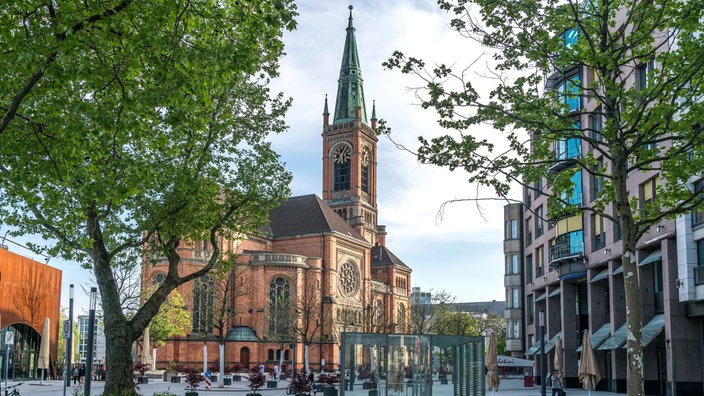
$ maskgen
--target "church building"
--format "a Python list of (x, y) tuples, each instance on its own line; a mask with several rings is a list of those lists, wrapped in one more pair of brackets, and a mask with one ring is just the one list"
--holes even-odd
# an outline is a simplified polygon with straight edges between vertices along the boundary
[[(171, 362), (199, 368), (205, 358), (211, 363), (218, 360), (219, 339), (224, 341), (226, 366), (241, 362), (246, 368), (264, 362), (273, 365), (280, 357), (301, 367), (306, 353), (312, 370), (334, 370), (338, 367), (340, 334), (344, 332), (400, 333), (406, 331), (410, 316), (411, 269), (386, 247), (386, 227), (378, 224), (377, 187), (377, 118), (374, 104), (370, 116), (367, 111), (351, 6), (334, 110), (330, 115), (327, 96), (324, 103), (322, 137), (322, 199), (314, 194), (292, 197), (270, 212), (268, 225), (257, 235), (249, 235), (239, 241), (223, 241), (223, 251), (237, 251), (237, 267), (224, 282), (208, 276), (178, 288), (192, 316), (192, 332), (184, 337), (172, 337), (156, 350), (156, 368), (164, 368)], [(180, 249), (183, 267), (203, 265), (210, 257), (208, 242), (197, 241)], [(144, 265), (145, 286), (161, 280), (168, 268), (165, 264)], [(218, 293), (228, 289), (224, 304), (218, 305)], [(225, 325), (218, 327), (218, 316)]]

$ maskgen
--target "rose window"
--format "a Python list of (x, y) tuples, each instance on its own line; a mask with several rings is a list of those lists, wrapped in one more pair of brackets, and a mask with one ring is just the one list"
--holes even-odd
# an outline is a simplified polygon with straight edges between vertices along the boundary
[(351, 294), (357, 291), (359, 284), (359, 274), (356, 267), (353, 263), (349, 262), (345, 262), (340, 269), (340, 283), (342, 291), (346, 294)]

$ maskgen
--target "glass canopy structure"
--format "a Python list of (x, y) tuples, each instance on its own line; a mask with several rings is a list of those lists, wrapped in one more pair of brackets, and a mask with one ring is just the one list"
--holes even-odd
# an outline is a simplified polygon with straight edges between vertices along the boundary
[(340, 372), (343, 379), (340, 388), (340, 396), (485, 396), (485, 366), (484, 337), (364, 333), (343, 333), (341, 338), (340, 361)]

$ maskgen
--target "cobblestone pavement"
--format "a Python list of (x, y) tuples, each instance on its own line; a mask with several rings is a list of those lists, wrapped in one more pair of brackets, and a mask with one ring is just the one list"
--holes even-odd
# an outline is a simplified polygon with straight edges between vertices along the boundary
[[(18, 388), (22, 396), (60, 396), (64, 394), (64, 389), (62, 381), (52, 380), (46, 380), (41, 383), (37, 380), (23, 381)], [(184, 396), (188, 386), (184, 383), (175, 383), (165, 382), (160, 379), (150, 379), (148, 384), (139, 384), (138, 393), (147, 396), (167, 392), (179, 396)], [(235, 382), (220, 389), (217, 382), (213, 383), (212, 389), (208, 390), (202, 385), (196, 389), (200, 396), (232, 394), (242, 396), (250, 392), (247, 381)], [(493, 394), (493, 396), (541, 396), (541, 387), (510, 389), (501, 389)], [(278, 388), (261, 388), (257, 391), (264, 396), (286, 396), (286, 388), (289, 382), (284, 380), (278, 382)], [(452, 386), (440, 385), (433, 387), (433, 396), (452, 396)], [(100, 381), (92, 381), (91, 386), (91, 395), (98, 395), (102, 394), (104, 383)], [(368, 391), (356, 386), (354, 390), (345, 392), (345, 396), (368, 396)], [(65, 388), (65, 396), (82, 395), (83, 388), (73, 386)], [(581, 389), (566, 389), (567, 396), (589, 396), (588, 391)], [(624, 395), (611, 392), (592, 391), (590, 396), (619, 396)], [(390, 392), (388, 396), (413, 396), (411, 392)], [(547, 389), (546, 396), (551, 396), (551, 390)], [(11, 381), (7, 385), (12, 386), (18, 383)], [(492, 391), (487, 391), (486, 396), (492, 395)], [(378, 396), (387, 396), (380, 391)], [(2, 387), (4, 395), (4, 381)], [(322, 396), (321, 392), (316, 396)]]

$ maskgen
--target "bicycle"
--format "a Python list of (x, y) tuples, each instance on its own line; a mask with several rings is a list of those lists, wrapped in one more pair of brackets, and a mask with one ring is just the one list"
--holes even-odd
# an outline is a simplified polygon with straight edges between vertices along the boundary
[(5, 389), (5, 396), (20, 396), (20, 393), (18, 389), (16, 388), (23, 384), (21, 382), (11, 386), (7, 386)]
[(295, 393), (295, 390), (293, 388), (293, 383), (291, 383), (287, 386), (286, 390), (286, 394), (289, 395), (291, 395)]

